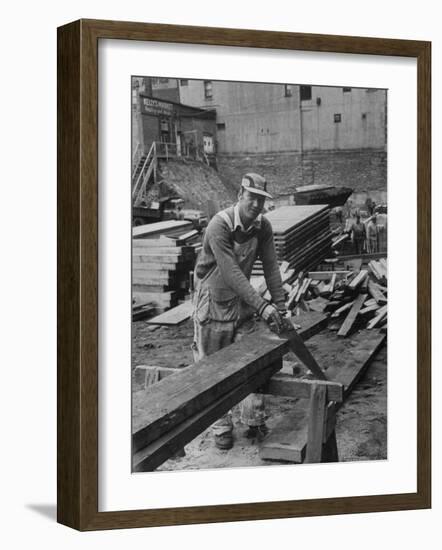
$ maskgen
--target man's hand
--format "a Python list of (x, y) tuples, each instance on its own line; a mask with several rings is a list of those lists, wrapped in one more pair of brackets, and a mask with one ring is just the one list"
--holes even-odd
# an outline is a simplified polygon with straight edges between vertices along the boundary
[(286, 321), (284, 318), (283, 313), (279, 311), (276, 307), (269, 303), (264, 309), (261, 314), (264, 320), (270, 325), (274, 325), (278, 334), (286, 328)]

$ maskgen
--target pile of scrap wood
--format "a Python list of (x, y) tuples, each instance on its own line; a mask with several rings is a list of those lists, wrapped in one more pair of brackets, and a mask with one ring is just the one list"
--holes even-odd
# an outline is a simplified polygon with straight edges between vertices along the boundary
[[(163, 311), (177, 305), (178, 299), (184, 297), (190, 286), (190, 275), (194, 268), (197, 254), (201, 246), (200, 234), (195, 230), (183, 232), (182, 228), (175, 227), (171, 228), (175, 234), (172, 239), (167, 231), (168, 236), (164, 236), (164, 227), (159, 234), (153, 230), (149, 235), (153, 234), (153, 238), (134, 238), (132, 251), (133, 265), (132, 279), (133, 297), (137, 303), (150, 302), (156, 306), (157, 311)], [(184, 223), (182, 222), (161, 222), (150, 226), (161, 225), (165, 223), (171, 224)], [(180, 235), (176, 236), (176, 231), (181, 230)], [(187, 225), (182, 227), (189, 229)], [(134, 232), (140, 228), (134, 228)], [(143, 232), (143, 237), (147, 236)]]
[[(321, 271), (301, 273), (293, 280), (294, 270), (289, 268), (287, 263), (283, 263), (280, 268), (283, 281), (283, 286), (286, 292), (286, 305), (287, 309), (296, 313), (300, 311), (314, 311), (322, 313), (329, 313), (332, 321), (328, 328), (338, 330), (338, 336), (346, 336), (356, 328), (364, 327), (369, 329), (387, 326), (387, 260), (383, 258), (377, 261), (370, 261), (367, 269), (359, 269), (340, 271)], [(264, 277), (252, 277), (251, 282), (255, 289), (266, 299), (271, 299)]]
[[(267, 219), (271, 222), (274, 235), (275, 247), (279, 261), (287, 261), (296, 272), (316, 267), (320, 262), (330, 254), (332, 242), (332, 234), (330, 228), (330, 208), (326, 205), (306, 205), (304, 206), (287, 206), (281, 207), (266, 214)], [(254, 264), (253, 275), (262, 275), (262, 265), (259, 261)]]

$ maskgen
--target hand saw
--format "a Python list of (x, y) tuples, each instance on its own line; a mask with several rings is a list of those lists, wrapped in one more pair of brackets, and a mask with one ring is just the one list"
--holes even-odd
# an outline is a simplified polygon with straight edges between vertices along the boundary
[(282, 338), (287, 339), (290, 349), (298, 358), (311, 372), (318, 380), (328, 380), (325, 374), (312, 355), (304, 343), (302, 339), (298, 334), (289, 319), (285, 319), (285, 328), (278, 332), (274, 324), (269, 325), (272, 331)]

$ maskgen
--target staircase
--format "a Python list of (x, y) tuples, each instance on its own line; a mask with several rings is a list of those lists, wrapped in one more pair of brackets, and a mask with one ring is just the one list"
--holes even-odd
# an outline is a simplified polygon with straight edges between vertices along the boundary
[(132, 198), (133, 206), (138, 206), (141, 204), (150, 184), (155, 184), (157, 175), (157, 164), (156, 143), (153, 142), (148, 154), (139, 154), (137, 150), (134, 156), (135, 160), (134, 165), (135, 166), (132, 175)]

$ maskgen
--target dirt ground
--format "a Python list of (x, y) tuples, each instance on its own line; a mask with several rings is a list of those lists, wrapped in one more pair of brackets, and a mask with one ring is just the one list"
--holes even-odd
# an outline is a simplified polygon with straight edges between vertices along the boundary
[[(336, 431), (339, 457), (339, 461), (353, 461), (382, 460), (387, 458), (387, 348), (385, 344), (378, 352), (366, 372), (338, 412)], [(190, 347), (193, 335), (192, 321), (188, 320), (179, 327), (162, 327), (154, 329), (143, 321), (133, 322), (132, 371), (133, 391), (141, 389), (141, 382), (135, 374), (135, 366), (146, 365), (179, 368), (185, 367), (193, 362), (192, 353)], [(227, 467), (269, 466), (276, 463), (263, 460), (259, 457), (259, 442), (245, 437), (246, 428), (239, 422), (239, 407), (235, 407), (233, 411), (235, 445), (228, 451), (217, 450), (213, 443), (210, 427), (185, 447), (185, 456), (171, 459), (164, 463), (158, 470), (209, 469)], [(338, 346), (342, 351), (342, 339), (338, 339), (335, 332), (325, 329), (308, 340), (307, 345), (321, 366), (326, 367), (336, 363)], [(266, 395), (267, 424), (271, 434), (272, 429), (293, 406), (293, 399)], [(288, 353), (284, 359), (284, 370), (291, 371), (293, 367), (303, 370), (296, 362), (296, 357)], [(327, 353), (317, 351), (326, 347)], [(328, 341), (324, 347), (324, 339)]]

